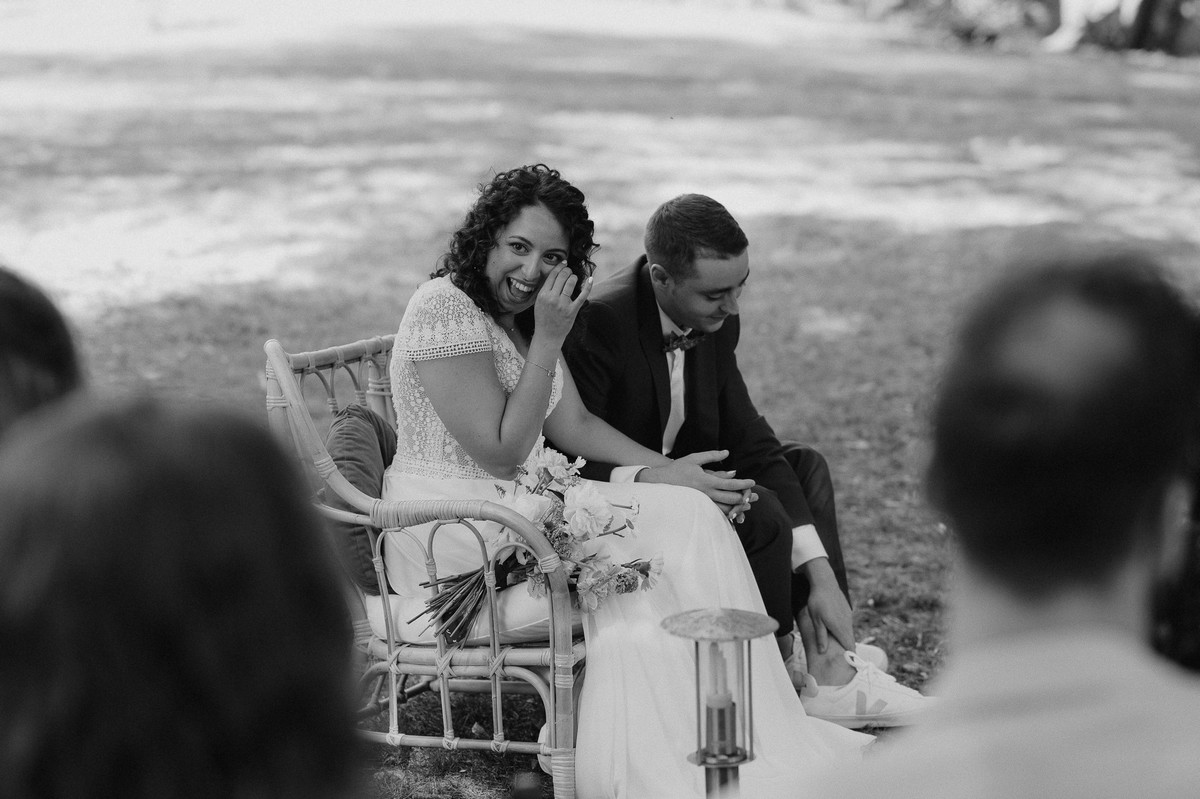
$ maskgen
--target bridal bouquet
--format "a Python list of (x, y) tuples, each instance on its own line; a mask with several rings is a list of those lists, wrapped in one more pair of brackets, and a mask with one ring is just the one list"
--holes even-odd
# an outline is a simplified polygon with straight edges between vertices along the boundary
[[(584, 461), (581, 457), (572, 462), (540, 441), (522, 467), (511, 491), (497, 485), (499, 501), (532, 521), (543, 533), (565, 565), (573, 601), (582, 612), (593, 612), (611, 595), (651, 589), (663, 569), (661, 555), (620, 564), (611, 563), (608, 555), (598, 553), (587, 543), (611, 535), (635, 534), (634, 521), (639, 510), (635, 499), (628, 506), (609, 503), (594, 486), (578, 476)], [(482, 568), (421, 584), (426, 587), (437, 585), (440, 591), (426, 601), (426, 611), (436, 632), (456, 644), (468, 635), (487, 597)], [(489, 542), (489, 553), (501, 553), (495, 565), (498, 591), (524, 582), (531, 596), (545, 597), (548, 583), (535, 558), (522, 548), (512, 546), (523, 539), (505, 528), (497, 539)]]

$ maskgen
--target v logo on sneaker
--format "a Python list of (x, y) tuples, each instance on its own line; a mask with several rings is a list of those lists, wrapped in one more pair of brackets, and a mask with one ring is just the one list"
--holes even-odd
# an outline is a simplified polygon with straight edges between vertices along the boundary
[(930, 705), (933, 700), (902, 684), (852, 652), (844, 652), (845, 660), (856, 669), (856, 675), (844, 686), (827, 688), (814, 685), (816, 695), (809, 695), (803, 688), (800, 692), (801, 700), (808, 715), (834, 722), (853, 729), (869, 726), (891, 727), (912, 724), (917, 714)]
[(856, 696), (856, 708), (855, 715), (861, 718), (877, 715), (887, 707), (888, 703), (885, 699), (877, 699), (868, 709), (867, 704), (867, 693), (859, 689)]

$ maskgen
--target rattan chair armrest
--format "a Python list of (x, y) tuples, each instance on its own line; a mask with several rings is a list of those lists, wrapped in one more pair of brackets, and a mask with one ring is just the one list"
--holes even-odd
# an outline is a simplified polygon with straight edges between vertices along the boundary
[(496, 522), (518, 534), (529, 546), (537, 558), (542, 559), (558, 556), (556, 552), (542, 533), (530, 520), (513, 510), (494, 502), (482, 500), (376, 500), (371, 509), (371, 524), (381, 529), (391, 529), (411, 526), (437, 520), (454, 519), (478, 519)]
[(374, 524), (369, 515), (332, 507), (328, 505), (318, 502), (313, 505), (319, 514), (330, 520), (352, 525), (373, 526)]

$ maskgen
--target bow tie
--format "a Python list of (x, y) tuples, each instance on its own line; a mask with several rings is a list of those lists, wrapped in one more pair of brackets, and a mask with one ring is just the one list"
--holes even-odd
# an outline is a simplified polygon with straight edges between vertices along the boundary
[(676, 350), (686, 351), (697, 345), (705, 338), (705, 334), (692, 332), (686, 335), (681, 335), (673, 332), (664, 335), (663, 352), (670, 352)]

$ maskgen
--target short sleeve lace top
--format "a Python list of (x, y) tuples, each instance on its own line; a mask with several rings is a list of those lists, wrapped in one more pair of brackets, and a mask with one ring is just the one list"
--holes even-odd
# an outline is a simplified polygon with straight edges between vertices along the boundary
[[(457, 478), (491, 478), (490, 474), (473, 460), (447, 430), (427, 396), (416, 370), (415, 362), (487, 351), (492, 352), (497, 377), (506, 396), (515, 389), (525, 364), (524, 358), (496, 321), (477, 307), (471, 299), (451, 282), (448, 275), (426, 282), (414, 292), (401, 321), (393, 349), (391, 375), (398, 430), (398, 450), (392, 468), (403, 473), (424, 477)], [(553, 410), (562, 393), (561, 368), (555, 368), (552, 389), (546, 414)]]

